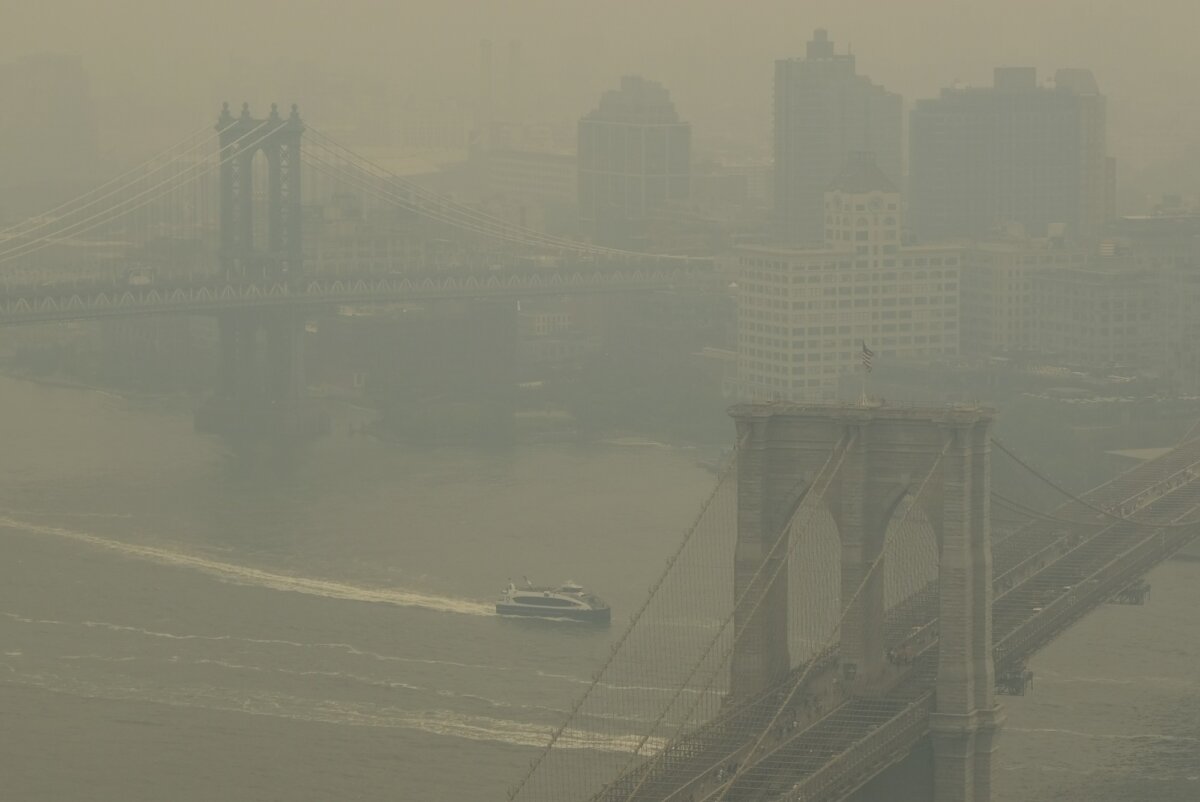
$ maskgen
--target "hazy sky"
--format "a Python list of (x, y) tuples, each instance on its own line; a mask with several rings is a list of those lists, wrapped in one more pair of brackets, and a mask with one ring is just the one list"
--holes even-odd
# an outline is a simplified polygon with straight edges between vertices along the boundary
[(682, 115), (696, 125), (698, 139), (728, 134), (767, 142), (773, 59), (801, 54), (813, 27), (827, 27), (840, 48), (851, 44), (862, 72), (911, 100), (932, 95), (955, 80), (986, 85), (996, 64), (1034, 65), (1045, 75), (1062, 66), (1091, 67), (1110, 101), (1111, 148), (1129, 170), (1200, 145), (1198, 97), (1200, 4), (1197, 0), (994, 0), (985, 3), (968, 0), (653, 0), (212, 0), (185, 3), (173, 0), (0, 0), (0, 52), (7, 59), (38, 50), (77, 53), (90, 72), (104, 127), (120, 119), (168, 132), (189, 130), (211, 118), (218, 98), (264, 102), (284, 90), (296, 95), (294, 65), (305, 64), (311, 91), (329, 93), (338, 80), (368, 76), (408, 94), (469, 96), (476, 76), (478, 39), (494, 38), (500, 63), (509, 38), (521, 39), (529, 94), (554, 118), (569, 119), (588, 109), (624, 73), (641, 73), (670, 87)]

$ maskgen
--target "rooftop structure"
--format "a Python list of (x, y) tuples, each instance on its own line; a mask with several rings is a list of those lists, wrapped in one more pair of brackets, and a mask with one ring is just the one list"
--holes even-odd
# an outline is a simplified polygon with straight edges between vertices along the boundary
[(805, 58), (778, 59), (775, 66), (774, 105), (774, 193), (776, 236), (784, 243), (812, 245), (821, 241), (823, 193), (852, 151), (873, 152), (880, 169), (896, 187), (902, 179), (902, 98), (856, 73), (854, 55), (836, 53), (826, 31), (818, 28), (807, 45)]

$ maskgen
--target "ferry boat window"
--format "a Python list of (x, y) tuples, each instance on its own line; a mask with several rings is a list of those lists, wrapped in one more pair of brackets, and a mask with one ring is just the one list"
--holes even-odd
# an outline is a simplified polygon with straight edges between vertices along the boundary
[(575, 606), (575, 603), (570, 600), (553, 597), (548, 597), (524, 596), (517, 599), (516, 601), (521, 604), (548, 606)]

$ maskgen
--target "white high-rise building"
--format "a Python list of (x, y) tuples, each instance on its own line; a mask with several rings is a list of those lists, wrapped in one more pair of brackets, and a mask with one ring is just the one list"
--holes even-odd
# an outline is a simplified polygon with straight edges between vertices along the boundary
[(738, 392), (746, 400), (836, 400), (843, 380), (862, 369), (863, 344), (874, 353), (875, 366), (894, 358), (931, 358), (957, 354), (959, 343), (959, 281), (961, 249), (954, 245), (903, 246), (900, 194), (867, 152), (851, 153), (842, 172), (824, 195), (824, 247), (808, 249), (750, 246), (739, 248), (738, 315)]

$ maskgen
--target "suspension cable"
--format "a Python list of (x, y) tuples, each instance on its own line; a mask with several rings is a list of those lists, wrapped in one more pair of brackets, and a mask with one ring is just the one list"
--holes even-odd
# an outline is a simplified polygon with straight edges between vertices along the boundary
[(668, 558), (665, 566), (656, 579), (641, 606), (635, 611), (621, 636), (614, 642), (604, 663), (593, 675), (591, 682), (572, 707), (563, 723), (555, 729), (548, 742), (531, 764), (529, 769), (516, 786), (510, 790), (508, 800), (514, 800), (528, 782), (598, 685), (607, 670), (615, 660), (622, 645), (626, 642), (645, 613), (682, 553), (691, 541), (707, 511), (714, 501), (726, 479), (735, 475), (738, 456), (749, 435), (737, 443), (729, 460), (718, 477), (713, 489), (706, 498), (691, 526), (687, 529), (680, 543)]
[[(993, 501), (998, 502), (1010, 510), (1021, 514), (1028, 518), (1040, 520), (1050, 523), (1060, 523), (1075, 526), (1091, 526), (1102, 527), (1107, 525), (1094, 520), (1075, 520), (1056, 516), (1050, 513), (1042, 512), (1019, 501), (1010, 498), (993, 490), (991, 494)], [(1123, 518), (1120, 520), (1136, 523), (1130, 519)]]
[[(76, 203), (82, 201), (131, 175), (139, 172), (160, 159), (185, 145), (202, 134), (209, 133), (208, 137), (150, 171), (144, 175), (149, 176), (199, 147), (207, 144), (224, 130), (215, 133), (208, 125), (194, 132), (184, 139), (125, 172), (82, 194), (41, 213), (36, 217), (44, 218), (56, 215)], [(57, 220), (47, 220), (30, 228), (22, 229), (27, 220), (0, 230), (0, 239), (8, 239), (25, 236), (52, 224)], [(119, 187), (90, 201), (77, 209), (72, 209), (71, 213), (81, 211), (121, 190)]]
[[(347, 161), (354, 164), (365, 173), (391, 184), (394, 191), (403, 191), (414, 198), (422, 199), (457, 215), (457, 219), (448, 215), (445, 221), (467, 228), (472, 226), (489, 225), (508, 231), (514, 240), (526, 244), (536, 244), (578, 253), (640, 259), (692, 259), (687, 256), (638, 252), (593, 245), (550, 235), (525, 227), (514, 225), (508, 221), (466, 205), (450, 201), (411, 181), (398, 176), (386, 168), (354, 152), (327, 135), (314, 129), (309, 129), (319, 141), (314, 143), (330, 152), (348, 154)], [(409, 199), (404, 205), (425, 215), (429, 211), (421, 204)], [(364, 164), (372, 168), (374, 173), (362, 168)]]
[[(998, 448), (1031, 474), (1071, 500), (1099, 514), (1115, 521), (1136, 523), (1128, 517), (1116, 514), (1109, 510), (1096, 505), (1084, 498), (1064, 488), (1056, 482), (1043, 474), (1009, 449), (1000, 441), (993, 436), (990, 442)], [(1121, 501), (1123, 503), (1137, 497), (1137, 494)], [(1187, 468), (1182, 468), (1175, 473), (1182, 473)], [(1160, 479), (1150, 485), (1157, 484), (1164, 480)], [(1180, 526), (1177, 524), (1169, 524), (1166, 526)]]
[(415, 206), (406, 200), (393, 188), (388, 188), (386, 184), (381, 187), (371, 182), (369, 173), (359, 176), (349, 177), (343, 170), (341, 165), (327, 160), (315, 155), (310, 147), (306, 152), (304, 157), (307, 164), (319, 172), (332, 178), (352, 184), (359, 190), (372, 197), (411, 211), (417, 211), (428, 219), (448, 224), (457, 228), (493, 238), (520, 244), (527, 244), (520, 237), (505, 230), (490, 229), (477, 224), (467, 223), (447, 215), (434, 212), (428, 209)]
[(343, 165), (326, 160), (314, 154), (311, 148), (306, 151), (305, 159), (307, 163), (319, 172), (338, 180), (350, 183), (363, 192), (377, 199), (417, 212), (427, 218), (486, 236), (520, 244), (529, 243), (513, 231), (512, 227), (498, 230), (485, 227), (477, 223), (463, 221), (443, 213), (439, 214), (425, 207), (415, 206), (396, 189), (386, 183), (382, 186), (375, 185), (370, 179), (375, 176), (360, 170), (362, 175), (347, 176), (342, 169)]
[[(516, 226), (505, 220), (443, 198), (416, 183), (396, 175), (380, 165), (354, 152), (321, 132), (313, 130), (318, 142), (314, 143), (332, 153), (348, 153), (346, 160), (367, 174), (391, 184), (393, 189), (405, 192), (414, 198), (424, 199), (437, 206), (456, 213), (462, 218), (475, 218), (471, 223), (464, 222), (463, 226), (476, 225), (490, 225), (512, 232), (523, 242), (535, 242), (575, 251), (594, 253), (608, 252), (624, 255), (636, 255), (631, 252), (602, 248), (551, 236), (534, 230)], [(407, 204), (410, 208), (424, 213), (424, 206), (411, 200)], [(377, 171), (372, 173), (361, 166), (365, 164)]]
[[(203, 168), (190, 177), (178, 180), (173, 176), (162, 181), (115, 205), (67, 226), (61, 231), (26, 242), (0, 254), (0, 265), (28, 255), (53, 244), (87, 232), (140, 209), (155, 202), (179, 187), (190, 184), (236, 157), (239, 152), (231, 150), (227, 155)], [(288, 123), (284, 122), (264, 133), (246, 147), (253, 148)], [(264, 121), (231, 143), (236, 144), (257, 134), (268, 123)], [(120, 208), (140, 199), (150, 193), (158, 193), (124, 210)], [(161, 189), (168, 184), (172, 185), (165, 190)], [(106, 218), (93, 223), (96, 218)]]
[[(842, 612), (832, 633), (826, 642), (826, 649), (832, 648), (840, 637), (841, 629), (858, 599), (883, 561), (890, 543), (888, 536), (889, 527), (884, 533), (884, 542), (847, 603), (842, 604)], [(767, 725), (762, 730), (750, 751), (750, 756), (759, 750), (763, 742), (776, 725), (782, 712), (791, 704), (797, 692), (804, 684), (817, 661), (809, 661), (803, 670), (792, 683), (788, 693)], [(946, 454), (951, 444), (947, 440), (919, 486), (913, 502), (906, 507), (896, 528), (902, 527), (919, 500)], [(751, 768), (748, 760), (737, 766), (727, 781), (702, 798), (701, 802), (722, 802), (737, 780)]]
[[(729, 626), (781, 546), (787, 544), (785, 553), (788, 557), (797, 544), (787, 535), (792, 530), (803, 509), (807, 514), (805, 524), (809, 522), (838, 472), (854, 441), (854, 434), (836, 445), (810, 486), (810, 490), (789, 519), (767, 555), (763, 558), (740, 596), (735, 600), (731, 610), (701, 655), (694, 663), (690, 671), (634, 751), (634, 758), (651, 734), (656, 731), (684, 689), (715, 647), (723, 633)], [(732, 642), (722, 654), (716, 668), (709, 672), (708, 679), (684, 714), (676, 731), (676, 738), (690, 719), (704, 694), (709, 690), (719, 671), (732, 654), (746, 631), (735, 632)], [(748, 617), (753, 618), (788, 560), (779, 560), (767, 581), (762, 586), (762, 591), (752, 604)], [(626, 802), (630, 802), (651, 775), (654, 767), (666, 754), (665, 747), (652, 758), (638, 783), (626, 798)], [(823, 479), (824, 483), (812, 504), (807, 503), (814, 498), (811, 492)], [(829, 469), (836, 454), (837, 462)]]

